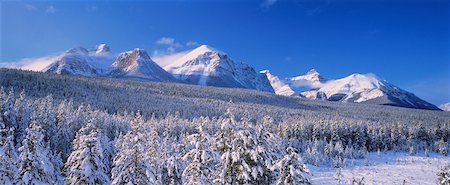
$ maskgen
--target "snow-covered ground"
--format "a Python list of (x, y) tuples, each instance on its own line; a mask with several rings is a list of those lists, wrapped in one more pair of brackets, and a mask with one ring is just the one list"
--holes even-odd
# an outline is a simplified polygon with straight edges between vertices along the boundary
[[(450, 165), (450, 156), (445, 156), (435, 153), (431, 153), (429, 157), (425, 157), (423, 150), (422, 152), (415, 156), (409, 156), (409, 154), (404, 152), (386, 152), (388, 153), (381, 152), (379, 157), (376, 153), (370, 153), (368, 159), (368, 165), (366, 166), (365, 159), (354, 160), (353, 165), (351, 160), (347, 161), (347, 166), (341, 169), (341, 180), (342, 184), (352, 184), (352, 179), (361, 180), (359, 179), (364, 178), (364, 184), (380, 184), (384, 185), (403, 184), (404, 180), (409, 185), (426, 185), (437, 184), (437, 173), (444, 165)], [(308, 166), (312, 174), (312, 184), (338, 184), (337, 177), (337, 169), (329, 167), (317, 167), (309, 165)]]

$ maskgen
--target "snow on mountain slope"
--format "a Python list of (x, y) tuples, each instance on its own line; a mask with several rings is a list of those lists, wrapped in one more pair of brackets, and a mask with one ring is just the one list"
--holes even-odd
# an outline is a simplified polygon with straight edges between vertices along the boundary
[[(427, 109), (438, 110), (437, 107), (419, 98), (413, 94), (397, 87), (383, 80), (381, 80), (373, 74), (353, 74), (344, 78), (326, 82), (320, 89), (316, 90), (318, 96), (323, 98), (325, 96), (327, 100), (334, 101), (348, 102), (365, 103), (399, 106), (403, 107)], [(307, 93), (312, 93), (315, 91), (310, 91)]]
[(88, 76), (101, 76), (105, 77), (128, 78), (139, 80), (162, 81), (177, 81), (173, 77), (153, 61), (145, 51), (141, 49), (136, 49), (127, 52), (121, 53), (117, 56), (113, 53), (108, 45), (101, 43), (91, 50), (80, 47), (71, 49), (64, 53), (43, 70), (44, 72), (62, 74), (70, 74)]
[(104, 43), (102, 43), (98, 45), (97, 46), (95, 50), (95, 54), (100, 55), (102, 55), (106, 54), (111, 53), (111, 50), (109, 46)]
[(112, 69), (110, 73), (109, 71), (109, 76), (124, 78), (139, 79), (155, 81), (171, 81), (176, 80), (172, 76), (153, 61), (147, 53), (147, 52), (142, 49), (136, 48), (134, 50), (122, 53), (117, 57), (116, 61), (112, 65)]
[(323, 85), (327, 80), (318, 72), (314, 69), (312, 69), (309, 71), (304, 75), (294, 77), (286, 79), (286, 83), (288, 83), (292, 89), (297, 93), (295, 94), (299, 94), (304, 91), (317, 89), (323, 86)]
[(450, 111), (450, 102), (448, 103), (446, 103), (439, 106), (440, 109), (446, 111)]
[(70, 74), (88, 76), (93, 76), (97, 75), (97, 71), (94, 67), (89, 64), (93, 62), (89, 56), (89, 52), (85, 48), (79, 47), (68, 50), (63, 54), (61, 56), (57, 57), (55, 61), (50, 64), (50, 65), (43, 69), (43, 72), (51, 73), (64, 74)]
[(110, 71), (111, 67), (117, 57), (113, 52), (112, 54), (110, 47), (107, 45), (103, 43), (100, 44), (95, 47), (95, 48), (90, 51), (89, 55), (92, 59), (90, 65), (96, 68), (97, 72), (100, 74), (104, 75)]
[(294, 94), (296, 94), (295, 93), (288, 84), (284, 83), (279, 77), (274, 75), (268, 70), (264, 70), (259, 73), (265, 74), (276, 94), (286, 96), (290, 96)]
[[(382, 86), (390, 85), (388, 83), (380, 81), (376, 76), (368, 74), (368, 75), (357, 74), (353, 74), (349, 76), (341, 79), (330, 81), (329, 83), (323, 84), (325, 85), (318, 90), (324, 92), (327, 97), (330, 97), (336, 94), (341, 94), (350, 95), (356, 92), (362, 92), (367, 90), (378, 89)], [(383, 95), (379, 93), (375, 92), (366, 94), (371, 96), (366, 98), (375, 98)], [(360, 102), (364, 100), (356, 100), (356, 102)]]
[(97, 47), (90, 51), (82, 47), (74, 48), (70, 49), (62, 54), (58, 57), (51, 61), (49, 66), (48, 66), (41, 71), (45, 72), (61, 74), (70, 74), (88, 76), (93, 76), (104, 75), (109, 69), (111, 65), (114, 61), (116, 56), (111, 52), (110, 47), (103, 43), (97, 46)]
[(246, 64), (234, 61), (225, 53), (219, 51), (206, 45), (202, 45), (170, 64), (164, 67), (164, 68), (176, 78), (188, 82), (188, 83), (206, 86), (233, 87), (253, 89), (270, 92), (275, 92), (270, 84), (270, 83), (264, 75), (258, 73), (251, 67)]
[(316, 71), (313, 69), (304, 75), (288, 78), (283, 80), (267, 71), (263, 71), (262, 73), (266, 74), (276, 94), (288, 96), (294, 95), (298, 95), (309, 99), (346, 102), (365, 103), (396, 106), (414, 108), (438, 110), (437, 107), (419, 98), (413, 94), (397, 87), (383, 80), (381, 80), (373, 74), (354, 74), (347, 77), (335, 80), (327, 80)]

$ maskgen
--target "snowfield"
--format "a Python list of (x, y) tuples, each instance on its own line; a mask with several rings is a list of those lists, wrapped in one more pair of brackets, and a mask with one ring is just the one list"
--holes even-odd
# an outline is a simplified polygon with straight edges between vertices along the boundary
[[(425, 156), (423, 150), (416, 156), (411, 156), (405, 152), (381, 152), (379, 156), (376, 152), (369, 153), (368, 160), (368, 165), (366, 165), (365, 159), (358, 159), (353, 162), (351, 160), (347, 162), (347, 166), (341, 169), (341, 180), (342, 184), (352, 184), (354, 178), (357, 182), (363, 178), (364, 184), (381, 184), (385, 185), (390, 184), (402, 184), (406, 180), (406, 184), (417, 185), (433, 185), (437, 184), (437, 173), (442, 167), (450, 165), (450, 157), (441, 155), (431, 152), (429, 158)], [(332, 185), (338, 184), (337, 172), (339, 169), (328, 167), (318, 167), (311, 165), (307, 165), (313, 175), (311, 180), (313, 184)]]

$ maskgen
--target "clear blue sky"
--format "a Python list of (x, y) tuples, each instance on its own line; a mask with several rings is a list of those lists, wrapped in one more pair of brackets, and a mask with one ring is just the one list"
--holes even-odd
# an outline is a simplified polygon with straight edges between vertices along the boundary
[(373, 73), (435, 104), (450, 102), (450, 83), (449, 2), (445, 0), (330, 0), (326, 1), (314, 0), (225, 1), (180, 1), (80, 1), (1, 1), (1, 46), (0, 61), (5, 62), (17, 61), (23, 58), (40, 57), (60, 52), (76, 46), (90, 47), (102, 42), (108, 43), (115, 52), (141, 47), (151, 52), (168, 47), (157, 43), (160, 38), (167, 36), (176, 40), (170, 44), (178, 51), (188, 49), (186, 42), (195, 42), (212, 46), (230, 54), (232, 58), (250, 64), (259, 70), (269, 69), (275, 74), (286, 77), (302, 74), (314, 67), (327, 78), (343, 77), (355, 73)]

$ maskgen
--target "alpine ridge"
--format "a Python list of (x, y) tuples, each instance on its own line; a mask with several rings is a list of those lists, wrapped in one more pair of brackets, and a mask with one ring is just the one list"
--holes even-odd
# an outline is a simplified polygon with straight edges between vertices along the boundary
[[(290, 89), (294, 91), (293, 95), (305, 97), (309, 99), (344, 102), (363, 103), (398, 106), (403, 107), (436, 110), (440, 110), (438, 107), (419, 98), (413, 94), (394, 85), (384, 80), (379, 79), (375, 74), (354, 74), (340, 79), (332, 80), (328, 80), (321, 76), (314, 68), (304, 75), (284, 79), (284, 84), (289, 84)], [(271, 82), (276, 92), (280, 92), (280, 86), (272, 81)], [(290, 96), (289, 94), (279, 93), (277, 94)], [(288, 87), (282, 87), (285, 89)]]
[(255, 69), (248, 65), (240, 62), (237, 62), (232, 59), (225, 53), (206, 45), (202, 45), (188, 53), (171, 64), (163, 67), (176, 78), (185, 82), (205, 86), (213, 86), (224, 87), (243, 88), (252, 89), (269, 92), (275, 92), (270, 84), (270, 83), (264, 75), (258, 73)]
[(80, 47), (70, 49), (60, 55), (42, 71), (47, 73), (68, 74), (96, 77), (109, 77), (144, 81), (177, 82), (205, 86), (210, 86), (251, 89), (273, 93), (285, 96), (297, 96), (315, 100), (372, 104), (387, 105), (422, 109), (441, 110), (437, 107), (423, 100), (413, 94), (377, 77), (373, 74), (355, 74), (339, 79), (327, 79), (315, 69), (311, 69), (305, 74), (287, 78), (281, 78), (273, 74), (268, 69), (258, 72), (252, 67), (244, 63), (233, 60), (228, 54), (207, 45), (202, 45), (179, 57), (163, 67), (154, 62), (150, 56), (145, 50), (138, 48), (115, 55), (107, 44), (102, 43), (90, 50)]

